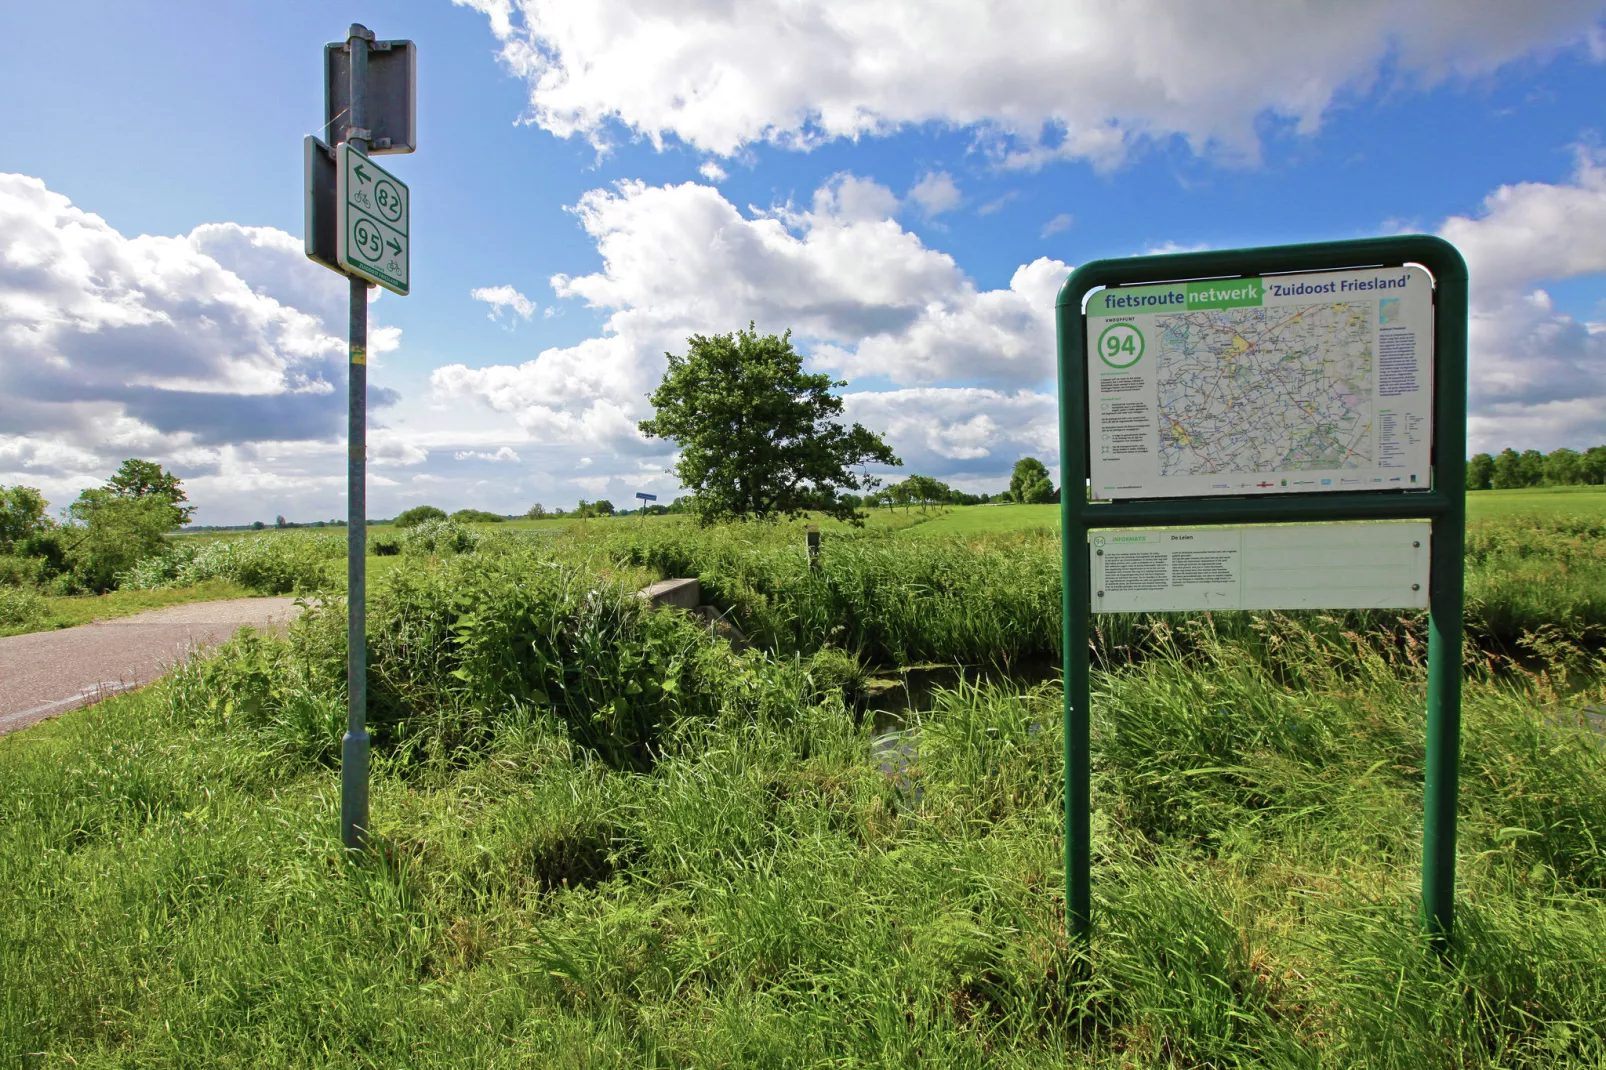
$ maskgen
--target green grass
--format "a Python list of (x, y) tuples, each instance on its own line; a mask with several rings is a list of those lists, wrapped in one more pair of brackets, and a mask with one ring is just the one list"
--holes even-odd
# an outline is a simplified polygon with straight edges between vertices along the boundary
[(1467, 494), (1468, 519), (1472, 521), (1522, 516), (1573, 516), (1606, 519), (1606, 487), (1592, 486), (1570, 486), (1564, 487), (1479, 491)]
[[(1467, 496), (1468, 519), (1472, 522), (1527, 516), (1546, 517), (1575, 516), (1606, 520), (1606, 488), (1580, 486), (1471, 492)], [(915, 522), (908, 534), (917, 537), (956, 535), (966, 536), (1043, 527), (1058, 530), (1060, 522), (1060, 507), (1056, 505), (989, 505), (933, 508), (923, 520), (921, 510), (916, 508), (906, 515), (902, 509), (895, 510), (896, 517), (907, 516)], [(888, 511), (876, 510), (878, 519)]]
[(115, 591), (100, 595), (61, 597), (41, 596), (39, 614), (21, 623), (0, 626), (0, 636), (6, 636), (71, 627), (99, 620), (123, 617), (153, 609), (196, 602), (247, 597), (252, 593), (237, 584), (225, 581), (209, 581), (190, 587), (159, 590)]
[[(798, 524), (711, 529), (605, 522), (553, 538), (493, 534), (468, 554), (372, 558), (369, 637), (375, 851), (352, 860), (338, 847), (339, 743), (344, 721), (342, 606), (314, 606), (282, 637), (249, 634), (151, 687), (0, 740), (0, 1066), (283, 1066), (1606, 1067), (1606, 748), (1589, 712), (1606, 704), (1594, 629), (1606, 616), (1602, 522), (1565, 518), (1482, 522), (1467, 540), (1474, 636), (1515, 635), (1524, 663), (1473, 647), (1464, 710), (1457, 941), (1444, 959), (1422, 940), (1418, 923), (1424, 680), (1420, 622), (1374, 614), (1130, 619), (1101, 636), (1093, 706), (1096, 932), (1089, 957), (1068, 939), (1063, 912), (1060, 691), (1022, 673), (1058, 644), (1058, 538), (1042, 529), (935, 539), (827, 528), (819, 570), (807, 566)], [(918, 701), (900, 751), (876, 742), (864, 671), (931, 659), (971, 663), (966, 682)], [(630, 593), (662, 570), (690, 571), (747, 627), (758, 646), (739, 654), (682, 615), (647, 611)], [(297, 575), (250, 552), (238, 559), (268, 577)]]
[[(1281, 654), (1269, 661), (1203, 633), (1178, 653), (1098, 675), (1095, 708), (1096, 937), (1084, 959), (1065, 934), (1061, 885), (1059, 692), (998, 682), (943, 692), (920, 714), (913, 760), (889, 767), (824, 667), (709, 645), (684, 651), (702, 667), (679, 679), (699, 701), (659, 726), (651, 763), (618, 762), (580, 741), (575, 715), (629, 696), (616, 672), (569, 712), (450, 688), (474, 644), (433, 664), (445, 584), (383, 596), (375, 636), (414, 667), (399, 689), (418, 740), (445, 720), (476, 725), (471, 745), (431, 755), (400, 740), (382, 748), (374, 771), (375, 854), (349, 862), (337, 844), (339, 698), (315, 679), (337, 630), (314, 614), (285, 641), (254, 638), (153, 688), (0, 740), (1, 1051), (18, 1066), (1102, 1066), (1589, 1067), (1606, 1060), (1600, 1004), (1606, 993), (1606, 754), (1559, 697), (1580, 682), (1551, 675), (1472, 679), (1466, 701), (1459, 938), (1447, 961), (1422, 942), (1415, 915), (1422, 749), (1420, 666), (1271, 620)], [(545, 605), (578, 636), (612, 634), (621, 653), (656, 623), (629, 615), (599, 627), (558, 583)], [(478, 600), (489, 652), (508, 626), (540, 618), (491, 574)], [(587, 664), (586, 641), (548, 656)], [(541, 680), (539, 658), (517, 672)]]
[[(962, 536), (1040, 529), (1058, 531), (1060, 527), (1060, 505), (999, 505), (946, 507), (932, 510), (930, 518), (908, 530), (913, 537)], [(921, 511), (916, 507), (909, 515), (920, 519)]]

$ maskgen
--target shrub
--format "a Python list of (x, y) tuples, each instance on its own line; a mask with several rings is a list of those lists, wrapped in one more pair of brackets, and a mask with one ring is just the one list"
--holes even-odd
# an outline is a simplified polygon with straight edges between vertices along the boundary
[(469, 509), (463, 509), (451, 514), (450, 519), (464, 524), (475, 523), (505, 523), (506, 517), (483, 510)]
[(447, 515), (443, 510), (429, 505), (420, 505), (407, 510), (395, 518), (393, 525), (398, 528), (411, 528), (430, 520), (446, 519)]
[(442, 517), (424, 521), (403, 534), (400, 541), (402, 552), (409, 555), (446, 555), (472, 552), (480, 541), (480, 536), (471, 529), (449, 518)]
[(44, 616), (46, 606), (44, 600), (32, 590), (13, 586), (0, 586), (0, 627), (12, 627), (32, 623)]
[(231, 581), (263, 594), (305, 593), (330, 585), (338, 573), (337, 561), (344, 557), (346, 538), (339, 534), (322, 535), (288, 533), (257, 535), (205, 543), (180, 542), (155, 555), (143, 558), (117, 578), (123, 589), (148, 589), (190, 586), (211, 579)]

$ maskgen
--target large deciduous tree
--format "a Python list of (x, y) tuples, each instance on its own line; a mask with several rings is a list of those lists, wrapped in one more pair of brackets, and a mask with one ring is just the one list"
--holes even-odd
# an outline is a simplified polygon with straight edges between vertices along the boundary
[(1048, 469), (1041, 461), (1033, 457), (1026, 457), (1017, 461), (1012, 472), (1010, 491), (1013, 501), (1031, 505), (1052, 502), (1054, 490)]
[(659, 387), (650, 396), (656, 415), (638, 425), (645, 435), (673, 440), (681, 451), (674, 470), (683, 484), (693, 489), (696, 512), (706, 522), (725, 517), (764, 518), (818, 510), (843, 519), (856, 519), (856, 508), (837, 493), (872, 488), (879, 481), (862, 470), (869, 464), (898, 465), (902, 463), (878, 435), (858, 424), (842, 424), (843, 401), (830, 391), (846, 384), (825, 374), (806, 374), (787, 334), (759, 336), (751, 323), (748, 330), (722, 335), (690, 337), (685, 355), (666, 354), (670, 364)]
[(179, 504), (188, 500), (179, 479), (156, 463), (129, 458), (104, 487), (85, 489), (67, 511), (72, 523), (66, 553), (80, 582), (90, 590), (101, 591), (115, 587), (118, 575), (133, 565), (138, 559), (162, 550), (165, 534), (189, 522), (195, 507)]

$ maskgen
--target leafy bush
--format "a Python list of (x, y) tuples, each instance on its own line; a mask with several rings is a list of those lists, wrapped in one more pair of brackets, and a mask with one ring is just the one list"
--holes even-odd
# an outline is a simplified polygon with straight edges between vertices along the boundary
[(344, 534), (275, 533), (201, 543), (186, 541), (172, 544), (161, 553), (143, 558), (119, 577), (119, 585), (125, 589), (149, 589), (190, 586), (211, 579), (231, 581), (263, 594), (306, 593), (332, 584), (339, 572), (337, 561), (344, 557), (346, 540)]
[(13, 627), (31, 623), (39, 619), (45, 614), (46, 604), (40, 596), (30, 589), (13, 586), (0, 586), (0, 627)]
[(392, 523), (397, 528), (409, 528), (414, 527), (427, 521), (444, 519), (448, 516), (444, 511), (436, 507), (428, 505), (421, 505), (409, 509), (397, 516)]
[(462, 509), (452, 513), (450, 519), (462, 524), (477, 523), (502, 523), (506, 520), (504, 516), (486, 511), (473, 509)]
[(450, 518), (441, 517), (424, 521), (404, 533), (400, 538), (401, 552), (410, 555), (446, 555), (472, 552), (479, 543), (481, 536), (473, 530)]

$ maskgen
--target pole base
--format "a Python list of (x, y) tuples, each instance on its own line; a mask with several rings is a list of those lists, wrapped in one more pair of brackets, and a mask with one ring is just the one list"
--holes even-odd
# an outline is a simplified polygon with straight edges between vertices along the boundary
[(365, 729), (346, 733), (342, 740), (341, 791), (341, 834), (343, 843), (348, 849), (359, 850), (366, 847), (369, 815), (368, 800), (368, 772), (370, 748), (370, 735)]

